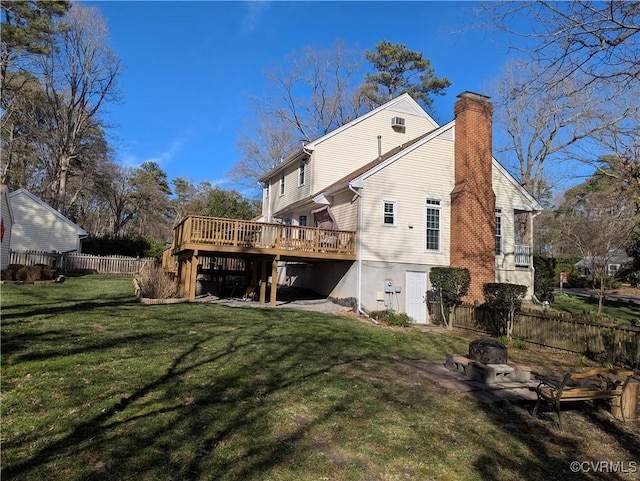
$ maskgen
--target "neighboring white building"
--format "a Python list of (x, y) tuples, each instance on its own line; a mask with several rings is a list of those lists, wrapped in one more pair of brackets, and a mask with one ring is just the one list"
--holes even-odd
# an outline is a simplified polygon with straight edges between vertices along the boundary
[(40, 199), (25, 189), (18, 189), (10, 194), (10, 198), (14, 219), (11, 243), (11, 249), (15, 251), (25, 251), (30, 250), (34, 251), (66, 253), (71, 252), (81, 253), (81, 240), (89, 235), (86, 231)]
[[(460, 95), (454, 109), (455, 119), (440, 127), (407, 93), (308, 144), (276, 166), (259, 180), (264, 184), (262, 221), (348, 230), (357, 232), (358, 253), (356, 261), (321, 262), (288, 265), (288, 275), (298, 286), (353, 303), (366, 311), (388, 308), (409, 314), (417, 323), (428, 322), (427, 299), (430, 290), (429, 271), (434, 266), (464, 267), (470, 269), (472, 280), (469, 300), (482, 300), (482, 284), (486, 282), (506, 282), (528, 286), (530, 296), (533, 292), (532, 218), (542, 207), (492, 156), (491, 125), (492, 107), (486, 96), (466, 92)], [(523, 220), (528, 227), (527, 239), (515, 240), (515, 224)]]
[(0, 270), (6, 269), (9, 263), (10, 257), (12, 230), (14, 220), (8, 188), (5, 184), (0, 184), (0, 203), (1, 209), (0, 226), (0, 242), (1, 246), (0, 263)]

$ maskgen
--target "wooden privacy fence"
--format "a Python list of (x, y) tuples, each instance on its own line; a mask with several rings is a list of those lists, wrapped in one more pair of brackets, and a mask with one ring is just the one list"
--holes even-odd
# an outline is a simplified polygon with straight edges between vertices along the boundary
[(98, 256), (85, 254), (69, 253), (55, 253), (36, 251), (11, 251), (10, 256), (10, 264), (30, 265), (43, 264), (56, 268), (64, 272), (92, 272), (104, 274), (131, 275), (135, 275), (139, 273), (144, 266), (156, 264), (156, 259), (152, 258), (138, 258), (123, 256)]
[[(570, 316), (551, 315), (526, 311), (516, 314), (513, 331), (514, 338), (549, 347), (585, 354), (605, 354), (609, 361), (621, 360), (636, 366), (640, 366), (640, 327), (620, 324), (609, 324), (575, 318)], [(477, 330), (495, 333), (493, 318), (486, 308), (469, 305), (461, 305), (455, 309), (453, 323), (454, 327)], [(436, 321), (442, 321), (440, 305), (433, 301), (430, 305), (431, 318)]]

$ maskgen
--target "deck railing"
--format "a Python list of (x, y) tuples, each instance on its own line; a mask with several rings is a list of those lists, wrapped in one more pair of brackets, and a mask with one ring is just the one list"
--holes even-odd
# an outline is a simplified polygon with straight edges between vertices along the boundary
[(355, 232), (322, 229), (307, 227), (232, 219), (197, 216), (188, 216), (174, 228), (173, 239), (173, 246), (175, 250), (180, 250), (189, 244), (196, 244), (217, 246), (273, 249), (314, 253), (329, 253), (355, 255)]
[(529, 245), (525, 245), (515, 244), (515, 267), (530, 267), (530, 254), (531, 250)]

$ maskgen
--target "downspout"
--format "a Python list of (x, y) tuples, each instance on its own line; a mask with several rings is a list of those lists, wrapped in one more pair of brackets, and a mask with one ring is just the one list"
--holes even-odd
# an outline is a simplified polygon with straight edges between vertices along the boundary
[(353, 182), (349, 182), (348, 187), (359, 199), (358, 205), (357, 222), (357, 229), (356, 233), (357, 237), (357, 263), (358, 261), (357, 270), (357, 313), (363, 314), (361, 297), (362, 299), (362, 225), (363, 213), (362, 202), (363, 198), (362, 194), (354, 189), (357, 188), (362, 189), (362, 180), (360, 179), (356, 188), (354, 188)]

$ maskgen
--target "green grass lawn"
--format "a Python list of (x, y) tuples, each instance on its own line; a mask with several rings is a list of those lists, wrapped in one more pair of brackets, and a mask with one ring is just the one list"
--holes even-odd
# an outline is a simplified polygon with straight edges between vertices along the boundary
[[(572, 473), (570, 461), (640, 461), (637, 425), (619, 423), (603, 410), (577, 409), (563, 414), (565, 433), (558, 432), (551, 415), (533, 420), (526, 405), (480, 403), (456, 391), (448, 390), (399, 365), (405, 359), (444, 360), (447, 353), (466, 353), (469, 340), (463, 333), (426, 332), (412, 328), (386, 328), (347, 318), (290, 309), (234, 308), (208, 304), (140, 305), (133, 300), (131, 279), (97, 276), (71, 277), (64, 284), (2, 286), (2, 480), (409, 480), (532, 480), (625, 479), (614, 473)], [(512, 349), (509, 356), (547, 371), (579, 366), (577, 358)]]
[[(571, 295), (566, 293), (556, 293), (553, 305), (554, 309), (561, 311), (593, 318), (597, 318), (598, 306), (598, 299), (596, 296), (590, 297)], [(610, 299), (605, 299), (604, 301), (600, 318), (609, 321), (614, 320), (619, 323), (624, 324), (632, 323), (633, 324), (640, 322), (640, 305), (633, 302)]]

